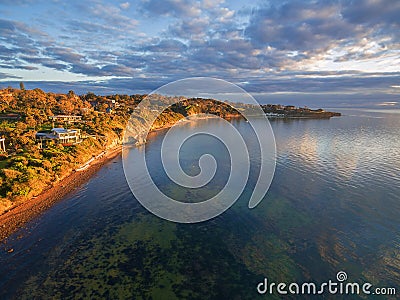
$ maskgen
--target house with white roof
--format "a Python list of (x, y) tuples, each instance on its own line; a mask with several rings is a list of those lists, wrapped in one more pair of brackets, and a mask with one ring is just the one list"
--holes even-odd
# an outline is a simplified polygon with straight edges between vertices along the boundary
[(81, 133), (80, 129), (72, 129), (58, 128), (54, 128), (49, 132), (40, 132), (36, 133), (36, 139), (39, 140), (41, 146), (46, 143), (53, 142), (57, 144), (67, 145), (80, 143), (82, 141), (81, 137)]

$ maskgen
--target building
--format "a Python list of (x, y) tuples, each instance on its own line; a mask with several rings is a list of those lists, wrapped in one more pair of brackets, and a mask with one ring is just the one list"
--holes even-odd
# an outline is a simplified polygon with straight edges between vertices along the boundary
[(111, 100), (111, 104), (110, 107), (112, 107), (114, 109), (119, 107), (121, 105), (115, 100)]
[(283, 108), (286, 110), (296, 110), (296, 107), (292, 105), (288, 105)]
[(52, 142), (57, 144), (68, 145), (80, 143), (82, 141), (80, 129), (72, 129), (58, 128), (54, 128), (49, 132), (40, 132), (36, 133), (36, 139), (39, 140), (41, 148), (42, 146), (46, 144)]
[(56, 116), (52, 116), (48, 117), (54, 122), (61, 123), (69, 123), (80, 122), (82, 118), (82, 116), (76, 115), (54, 115)]
[(80, 112), (83, 114), (86, 114), (92, 111), (93, 111), (93, 107), (87, 108), (89, 107), (84, 107), (86, 108), (80, 108)]
[(0, 114), (0, 119), (3, 120), (18, 120), (22, 117), (18, 114), (14, 113), (9, 113), (5, 114)]

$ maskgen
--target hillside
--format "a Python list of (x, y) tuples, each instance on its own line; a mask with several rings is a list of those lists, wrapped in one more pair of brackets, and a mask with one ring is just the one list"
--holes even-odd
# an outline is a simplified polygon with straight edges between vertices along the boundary
[[(135, 108), (147, 95), (115, 95), (101, 96), (91, 93), (76, 95), (72, 90), (65, 94), (47, 93), (39, 89), (30, 90), (8, 88), (0, 90), (0, 168), (0, 214), (10, 208), (38, 195), (45, 189), (69, 175), (75, 170), (79, 169), (84, 163), (106, 150), (121, 144), (126, 125)], [(182, 118), (201, 113), (213, 114), (224, 118), (241, 117), (240, 113), (227, 103), (212, 99), (175, 97), (152, 95), (151, 106), (148, 110), (150, 120), (157, 117), (151, 125), (152, 130), (169, 127)], [(272, 105), (261, 105), (265, 114), (271, 118), (329, 118), (340, 114), (305, 108), (296, 108), (292, 106)], [(239, 110), (246, 110), (249, 114), (259, 112), (251, 104), (235, 103)], [(170, 106), (158, 116), (157, 109), (163, 103), (172, 103), (180, 101)], [(129, 124), (137, 128), (144, 125), (139, 122), (147, 122), (145, 116), (140, 116), (135, 123)]]
[[(48, 187), (64, 178), (94, 156), (121, 143), (125, 126), (135, 107), (146, 95), (121, 95), (99, 96), (92, 93), (77, 96), (73, 91), (63, 94), (47, 93), (39, 89), (26, 90), (7, 88), (0, 91), (0, 137), (4, 138), (5, 151), (0, 151), (0, 214), (11, 207), (39, 194)], [(163, 112), (153, 124), (152, 129), (157, 129), (171, 126), (181, 118), (198, 113), (211, 113), (224, 117), (238, 113), (230, 106), (211, 99), (184, 99), (179, 103), (172, 106)], [(60, 142), (51, 130), (55, 127), (65, 129), (66, 134), (80, 133), (75, 142)], [(38, 141), (38, 136), (46, 138)]]

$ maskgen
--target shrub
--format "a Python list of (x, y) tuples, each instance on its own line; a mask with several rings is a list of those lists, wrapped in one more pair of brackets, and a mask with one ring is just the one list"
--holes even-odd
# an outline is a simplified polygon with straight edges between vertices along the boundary
[(37, 167), (42, 167), (43, 165), (43, 164), (42, 160), (38, 159), (31, 158), (30, 160), (29, 158), (28, 165), (28, 166)]
[(52, 164), (51, 162), (47, 160), (43, 160), (42, 162), (42, 166), (45, 170), (49, 171), (52, 170)]
[(16, 178), (22, 174), (22, 173), (16, 170), (10, 169), (2, 169), (1, 171), (4, 176), (4, 177), (7, 181), (11, 180), (15, 180)]

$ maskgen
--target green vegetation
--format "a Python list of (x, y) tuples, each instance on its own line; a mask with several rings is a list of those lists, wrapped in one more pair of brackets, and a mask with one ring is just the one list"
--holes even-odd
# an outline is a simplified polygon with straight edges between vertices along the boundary
[[(65, 298), (72, 294), (77, 298), (102, 299), (204, 299), (204, 295), (208, 295), (207, 299), (254, 299), (258, 295), (254, 286), (261, 277), (247, 270), (245, 265), (230, 253), (230, 249), (220, 237), (227, 234), (222, 226), (214, 223), (211, 227), (204, 225), (175, 224), (144, 213), (140, 213), (129, 221), (113, 225), (105, 230), (91, 230), (90, 239), (71, 247), (64, 248), (68, 257), (55, 269), (36, 277), (32, 276), (22, 289), (21, 299), (32, 298), (48, 299)], [(49, 255), (57, 257), (56, 251)], [(68, 243), (68, 236), (63, 242)]]
[[(139, 95), (128, 96), (114, 95), (105, 97), (97, 96), (91, 93), (80, 96), (71, 91), (65, 94), (46, 93), (39, 89), (30, 90), (6, 88), (0, 91), (0, 136), (5, 138), (6, 153), (0, 153), (0, 213), (12, 206), (41, 193), (46, 187), (68, 175), (75, 169), (93, 156), (108, 148), (120, 143), (126, 122), (135, 105), (143, 98)], [(75, 128), (81, 130), (83, 139), (81, 143), (65, 145), (54, 143), (49, 143), (42, 149), (35, 136), (37, 132), (48, 132), (54, 127)], [(81, 121), (70, 123), (54, 123), (49, 117), (55, 115), (82, 115)], [(118, 104), (113, 113), (106, 113), (105, 110), (114, 105), (118, 98)]]
[[(119, 95), (99, 96), (89, 92), (83, 95), (76, 95), (72, 90), (65, 94), (47, 93), (39, 89), (26, 90), (22, 82), (19, 89), (8, 88), (0, 90), (0, 137), (5, 138), (5, 144), (6, 152), (0, 152), (0, 214), (12, 206), (41, 193), (46, 187), (70, 174), (74, 170), (95, 155), (122, 142), (125, 127), (135, 108), (147, 95)], [(184, 117), (202, 113), (213, 114), (223, 118), (239, 117), (240, 113), (227, 103), (212, 99), (173, 97), (152, 94), (148, 99), (151, 107), (145, 115), (140, 115), (137, 119), (131, 118), (131, 126), (139, 131), (145, 123), (157, 117), (151, 126), (154, 130), (171, 126)], [(323, 118), (338, 115), (321, 109), (313, 111), (307, 108), (297, 108), (290, 106), (272, 105), (268, 104), (261, 106), (265, 113), (272, 117), (314, 117)], [(35, 138), (38, 132), (46, 135), (54, 127), (62, 127), (66, 129), (79, 129), (80, 135), (72, 144), (63, 144), (58, 139), (49, 139), (44, 143)], [(253, 105), (236, 103), (237, 110), (257, 113)], [(170, 106), (158, 116), (157, 109), (167, 103), (173, 104), (177, 99), (179, 102)], [(51, 116), (59, 116), (56, 120)]]
[[(146, 95), (119, 95), (99, 96), (89, 92), (83, 95), (76, 95), (72, 90), (65, 94), (47, 93), (39, 89), (26, 90), (21, 83), (21, 89), (8, 88), (0, 90), (0, 136), (5, 138), (6, 153), (0, 151), (0, 214), (9, 208), (41, 193), (45, 188), (67, 176), (75, 169), (95, 155), (122, 142), (123, 133), (128, 120), (134, 109)], [(154, 122), (152, 128), (157, 129), (171, 126), (182, 118), (198, 113), (209, 113), (227, 117), (239, 114), (230, 106), (211, 99), (187, 99), (180, 97), (181, 102), (166, 109)], [(61, 144), (56, 140), (43, 144), (36, 137), (36, 133), (49, 133), (53, 127), (62, 127), (68, 129), (80, 129), (82, 142), (73, 144)], [(55, 115), (82, 116), (76, 120), (54, 120), (50, 117)], [(160, 101), (168, 101), (172, 102), (173, 98), (158, 96), (155, 106)]]
[(329, 112), (324, 110), (320, 108), (320, 109), (315, 110), (305, 107), (297, 107), (290, 105), (286, 106), (280, 105), (266, 104), (268, 105), (261, 105), (262, 108), (266, 115), (270, 117), (297, 118), (303, 118), (324, 119), (328, 119), (337, 116), (341, 116), (341, 114), (336, 112)]

